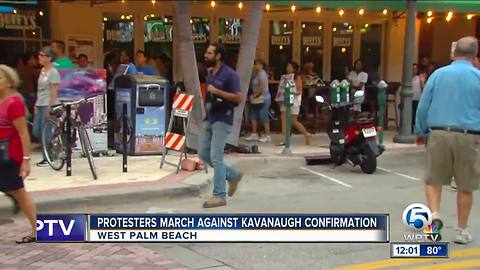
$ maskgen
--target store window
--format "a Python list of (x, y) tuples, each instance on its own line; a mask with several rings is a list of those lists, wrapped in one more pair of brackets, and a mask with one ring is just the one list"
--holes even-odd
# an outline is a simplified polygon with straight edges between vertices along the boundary
[(269, 63), (271, 75), (274, 79), (279, 80), (281, 75), (285, 73), (285, 69), (288, 62), (292, 60), (292, 51), (293, 29), (293, 22), (289, 21), (271, 21), (270, 24), (269, 54)]
[(354, 26), (347, 22), (342, 23), (334, 23), (332, 26), (332, 37), (333, 35), (332, 44), (331, 67), (331, 80), (338, 79), (336, 80), (341, 80), (345, 78), (350, 70), (353, 63), (353, 36)]
[(210, 33), (209, 18), (193, 17), (190, 21), (192, 28), (192, 37), (194, 42), (195, 54), (198, 61), (203, 61), (204, 57), (203, 57), (206, 50), (208, 46), (209, 42)]
[(220, 18), (219, 23), (219, 42), (223, 43), (226, 49), (226, 62), (230, 67), (235, 68), (237, 63), (240, 46), (242, 30), (242, 26), (243, 20), (236, 18)]
[(380, 80), (381, 49), (382, 45), (382, 24), (363, 24), (361, 30), (361, 54), (360, 58), (362, 61), (365, 70), (368, 74), (368, 84), (377, 84)]
[[(122, 20), (110, 20), (104, 21), (103, 26), (104, 34), (103, 43), (104, 53), (111, 52), (113, 51), (117, 53), (122, 50), (126, 50), (130, 57), (130, 61), (134, 63), (134, 22), (130, 20), (120, 19)], [(121, 16), (124, 17), (124, 15)]]
[(144, 45), (146, 54), (150, 56), (152, 60), (150, 64), (156, 67), (160, 75), (171, 81), (172, 79), (172, 70), (173, 48), (173, 22), (171, 16), (162, 16), (160, 17), (152, 17), (148, 18), (145, 24)]
[(302, 25), (302, 38), (301, 43), (302, 49), (301, 58), (301, 62), (302, 68), (306, 63), (310, 62), (314, 64), (314, 71), (321, 77), (323, 73), (323, 32), (324, 28), (323, 24), (319, 23), (308, 22), (304, 22)]

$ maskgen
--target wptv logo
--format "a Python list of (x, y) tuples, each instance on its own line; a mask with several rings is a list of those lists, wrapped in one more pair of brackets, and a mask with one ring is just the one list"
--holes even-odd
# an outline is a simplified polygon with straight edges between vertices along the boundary
[(428, 207), (423, 204), (419, 203), (414, 203), (405, 208), (402, 215), (403, 224), (407, 227), (409, 233), (404, 233), (404, 240), (407, 242), (419, 242), (432, 241), (437, 242), (441, 240), (441, 235), (438, 226), (432, 223), (432, 215), (431, 211)]
[(85, 242), (86, 222), (86, 215), (37, 215), (36, 225), (37, 237), (37, 242)]

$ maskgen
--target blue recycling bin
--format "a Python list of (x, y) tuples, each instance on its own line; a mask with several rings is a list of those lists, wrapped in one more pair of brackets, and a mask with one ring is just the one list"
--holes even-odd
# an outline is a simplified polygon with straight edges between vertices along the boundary
[(130, 130), (129, 134), (129, 138), (126, 151), (128, 155), (158, 155), (162, 154), (163, 144), (163, 140), (168, 127), (168, 116), (170, 111), (168, 101), (169, 93), (169, 82), (162, 77), (137, 74), (135, 75), (123, 75), (116, 78), (114, 82), (115, 102), (115, 129), (114, 142), (115, 148), (119, 153), (123, 153), (122, 130), (122, 108), (125, 103), (127, 107), (128, 125)]

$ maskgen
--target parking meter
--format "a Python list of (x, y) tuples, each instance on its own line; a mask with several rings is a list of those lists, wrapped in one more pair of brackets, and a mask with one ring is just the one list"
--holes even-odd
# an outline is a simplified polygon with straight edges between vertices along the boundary
[(348, 103), (350, 100), (349, 87), (350, 85), (348, 81), (346, 80), (342, 80), (340, 84), (339, 90), (340, 92), (340, 102), (343, 103)]
[(377, 96), (378, 114), (378, 124), (381, 128), (379, 136), (379, 145), (383, 145), (384, 134), (383, 130), (384, 126), (384, 115), (386, 96), (386, 90), (387, 86), (388, 86), (386, 82), (382, 80), (377, 84), (378, 92)]
[(282, 154), (290, 154), (292, 153), (290, 148), (291, 132), (291, 108), (293, 105), (295, 88), (295, 84), (293, 80), (288, 80), (286, 83), (284, 94), (284, 106), (286, 107), (285, 134), (285, 146), (282, 152)]
[(333, 80), (330, 84), (330, 102), (332, 105), (336, 104), (340, 102), (340, 85), (338, 81), (339, 80)]

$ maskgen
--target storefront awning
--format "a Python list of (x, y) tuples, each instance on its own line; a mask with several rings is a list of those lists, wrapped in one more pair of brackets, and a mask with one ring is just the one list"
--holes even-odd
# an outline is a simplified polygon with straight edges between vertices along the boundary
[[(380, 0), (374, 1), (370, 0), (354, 1), (322, 1), (304, 0), (300, 1), (282, 0), (275, 1), (267, 1), (272, 7), (279, 6), (289, 6), (293, 4), (298, 8), (313, 8), (320, 6), (321, 8), (334, 9), (342, 8), (347, 9), (354, 9), (363, 8), (367, 10), (380, 11), (384, 9), (399, 11), (403, 11), (407, 9), (407, 0), (394, 0), (388, 1)], [(474, 0), (452, 0), (448, 1), (442, 0), (417, 0), (416, 4), (418, 12), (430, 11), (445, 12), (452, 11), (461, 13), (480, 12), (480, 1)]]

